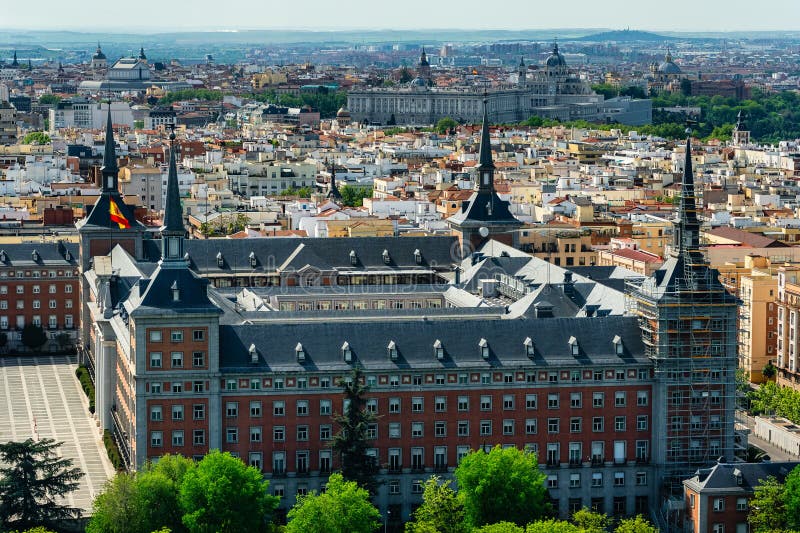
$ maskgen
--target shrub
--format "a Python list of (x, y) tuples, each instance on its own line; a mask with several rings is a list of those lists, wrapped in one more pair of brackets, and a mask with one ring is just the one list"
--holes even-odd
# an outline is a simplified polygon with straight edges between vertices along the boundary
[(125, 469), (125, 465), (118, 448), (111, 434), (108, 430), (104, 430), (103, 436), (103, 440), (109, 459), (116, 470), (120, 471)]
[(76, 369), (76, 375), (83, 389), (89, 400), (89, 411), (94, 414), (95, 411), (95, 388), (90, 377), (88, 369), (82, 365)]

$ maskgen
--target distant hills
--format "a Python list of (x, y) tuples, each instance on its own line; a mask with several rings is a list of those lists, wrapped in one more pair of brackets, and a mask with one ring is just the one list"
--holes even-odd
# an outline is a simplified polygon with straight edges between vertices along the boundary
[(607, 31), (589, 35), (576, 39), (578, 41), (600, 42), (604, 41), (625, 42), (660, 42), (677, 40), (677, 38), (644, 31), (625, 29), (627, 30), (621, 30)]

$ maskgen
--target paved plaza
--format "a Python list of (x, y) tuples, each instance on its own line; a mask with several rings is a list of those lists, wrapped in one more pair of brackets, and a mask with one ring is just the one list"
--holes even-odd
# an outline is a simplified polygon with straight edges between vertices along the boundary
[(86, 474), (80, 483), (80, 488), (67, 498), (67, 504), (89, 511), (94, 498), (114, 472), (106, 453), (95, 422), (88, 410), (88, 401), (74, 374), (76, 368), (75, 357), (42, 355), (34, 357), (0, 356), (0, 442), (19, 441), (29, 438), (51, 438), (64, 443), (60, 450), (62, 455), (73, 460), (74, 466), (78, 467)]

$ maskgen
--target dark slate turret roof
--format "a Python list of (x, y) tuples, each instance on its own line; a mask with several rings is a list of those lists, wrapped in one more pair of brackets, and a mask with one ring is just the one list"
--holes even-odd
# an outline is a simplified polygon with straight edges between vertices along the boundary
[(171, 140), (169, 166), (167, 182), (166, 198), (164, 220), (164, 225), (161, 232), (167, 231), (182, 235), (185, 231), (183, 221), (183, 216), (177, 175), (176, 152), (174, 133), (170, 135)]
[[(342, 346), (346, 341), (352, 350), (353, 362), (370, 369), (440, 369), (485, 366), (487, 370), (491, 368), (517, 368), (533, 361), (526, 354), (524, 342), (529, 336), (535, 347), (533, 363), (545, 367), (549, 365), (576, 365), (637, 363), (648, 364), (636, 317), (614, 317), (596, 319), (570, 318), (498, 320), (466, 320), (450, 321), (426, 319), (355, 322), (322, 322), (307, 324), (250, 324), (239, 326), (221, 326), (219, 346), (226, 346), (220, 355), (221, 370), (263, 372), (266, 368), (285, 371), (314, 370), (345, 371), (352, 366), (343, 359)], [(622, 338), (625, 354), (617, 357), (613, 341), (615, 336)], [(388, 356), (387, 347), (391, 341), (395, 342), (399, 358), (393, 362)], [(580, 345), (580, 355), (573, 356), (568, 341), (573, 335)], [(482, 338), (486, 340), (490, 350), (489, 359), (483, 359), (479, 345)], [(433, 346), (439, 339), (446, 355), (443, 360), (437, 359)], [(298, 362), (295, 350), (299, 341), (305, 352), (305, 362)], [(259, 354), (259, 364), (252, 364), (249, 349), (254, 344)]]
[[(109, 108), (107, 116), (106, 132), (105, 137), (104, 154), (102, 170), (103, 176), (112, 175), (116, 177), (119, 171), (116, 155), (114, 136), (111, 114), (111, 104), (109, 101)], [(106, 184), (104, 179), (103, 188), (106, 188)]]

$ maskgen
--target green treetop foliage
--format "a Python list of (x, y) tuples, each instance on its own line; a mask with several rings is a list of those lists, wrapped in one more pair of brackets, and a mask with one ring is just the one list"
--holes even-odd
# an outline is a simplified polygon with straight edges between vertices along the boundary
[[(472, 530), (472, 533), (526, 533), (526, 529), (511, 522), (503, 521), (505, 522), (500, 522), (483, 526)], [(547, 530), (549, 533), (553, 530)]]
[(302, 198), (309, 198), (313, 192), (312, 187), (300, 187), (302, 188), (289, 187), (278, 194), (281, 196), (296, 196)]
[(51, 143), (51, 139), (46, 133), (38, 131), (34, 131), (36, 132), (31, 132), (25, 135), (23, 139), (22, 144), (46, 145)]
[(44, 94), (39, 99), (39, 103), (45, 105), (54, 105), (58, 104), (61, 100), (59, 96), (51, 94)]
[(572, 522), (577, 526), (585, 533), (604, 533), (608, 528), (610, 521), (609, 517), (604, 514), (593, 512), (584, 507), (572, 514)]
[(23, 329), (21, 335), (21, 342), (28, 348), (35, 350), (44, 345), (47, 341), (47, 336), (42, 327), (34, 324), (26, 324)]
[(183, 90), (172, 91), (168, 93), (162, 98), (158, 102), (159, 105), (168, 105), (177, 101), (191, 100), (220, 101), (223, 99), (223, 93), (220, 91), (205, 89), (181, 89)]
[(342, 202), (344, 206), (355, 207), (362, 207), (364, 198), (371, 198), (374, 190), (370, 187), (361, 187), (346, 185), (339, 188), (339, 191), (342, 197)]
[(444, 117), (438, 121), (435, 128), (436, 132), (443, 135), (447, 133), (458, 126), (458, 122), (450, 117)]
[(615, 533), (658, 533), (658, 529), (656, 528), (640, 515), (636, 515), (638, 516), (621, 520), (619, 524), (615, 529)]
[(406, 533), (421, 533), (429, 531), (436, 531), (440, 533), (470, 533), (465, 522), (466, 517), (462, 500), (450, 486), (451, 480), (442, 481), (436, 476), (431, 476), (425, 483), (423, 495), (423, 502), (414, 512), (413, 517), (414, 521), (406, 524)]
[(304, 496), (300, 496), (296, 504), (289, 512), (286, 533), (373, 533), (380, 525), (381, 514), (370, 502), (370, 493), (353, 481), (346, 481), (341, 474), (335, 473), (330, 476), (324, 493), (311, 492)]
[(786, 511), (787, 527), (793, 530), (800, 530), (800, 466), (793, 469), (786, 477), (784, 485), (784, 498)]
[(468, 524), (475, 527), (502, 521), (510, 521), (521, 526), (547, 515), (551, 509), (544, 484), (545, 476), (538, 468), (538, 461), (535, 453), (521, 451), (515, 448), (503, 448), (497, 445), (488, 453), (482, 450), (472, 452), (463, 458), (455, 472), (460, 494), (463, 498)]
[(161, 528), (167, 528), (173, 533), (182, 533), (187, 531), (181, 520), (182, 514), (178, 497), (181, 483), (187, 472), (195, 468), (196, 464), (192, 460), (176, 455), (165, 455), (156, 463), (147, 463), (139, 473), (119, 473), (109, 481), (103, 492), (98, 495), (93, 503), (94, 513), (87, 527), (87, 533), (150, 533)]
[(63, 444), (52, 439), (27, 440), (20, 442), (11, 441), (0, 445), (0, 517), (0, 529), (22, 529), (39, 526), (58, 527), (63, 520), (80, 517), (80, 510), (61, 504), (60, 500), (78, 488), (78, 482), (84, 475), (79, 468), (74, 468), (71, 460), (60, 457), (56, 450)]
[(583, 530), (577, 526), (566, 521), (552, 519), (540, 520), (527, 525), (524, 533), (583, 533)]
[(368, 426), (376, 420), (376, 415), (366, 410), (366, 394), (369, 389), (364, 383), (364, 376), (360, 368), (356, 367), (347, 379), (342, 379), (338, 383), (342, 388), (346, 401), (345, 413), (334, 416), (334, 421), (338, 424), (340, 429), (333, 439), (332, 448), (338, 454), (341, 474), (345, 480), (356, 482), (359, 486), (366, 489), (372, 494), (376, 493), (378, 485), (376, 478), (378, 466), (374, 457), (367, 452), (371, 445), (367, 437)]
[(183, 513), (182, 522), (191, 533), (233, 533), (245, 531), (252, 532), (264, 531), (273, 513), (279, 502), (279, 498), (271, 495), (267, 491), (269, 483), (257, 468), (246, 466), (240, 459), (213, 449), (196, 466), (185, 473), (180, 488), (179, 500)]
[(753, 533), (767, 533), (774, 530), (779, 530), (786, 527), (786, 512), (784, 488), (783, 484), (779, 483), (774, 477), (770, 476), (754, 489), (754, 495), (750, 502), (748, 519)]
[(768, 382), (760, 386), (758, 390), (753, 390), (748, 393), (751, 407), (751, 412), (756, 415), (761, 414), (772, 414), (789, 419), (795, 423), (800, 423), (800, 392), (787, 387), (780, 387), (773, 382)]
[(315, 109), (319, 110), (321, 118), (334, 118), (341, 107), (346, 106), (347, 100), (347, 93), (341, 90), (333, 91), (321, 87), (318, 91), (302, 92), (297, 96), (283, 93), (279, 94), (271, 90), (260, 93), (252, 94), (251, 97), (261, 102), (276, 104), (281, 106), (299, 108), (307, 105)]

